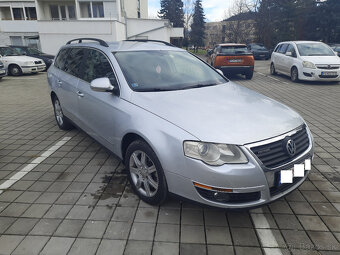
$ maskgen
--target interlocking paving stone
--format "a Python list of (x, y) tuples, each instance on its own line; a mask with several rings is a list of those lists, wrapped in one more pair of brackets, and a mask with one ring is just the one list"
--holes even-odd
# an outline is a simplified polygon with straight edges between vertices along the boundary
[[(260, 75), (255, 72), (253, 80), (248, 81), (236, 76), (231, 78), (243, 86), (251, 88), (286, 104), (299, 112), (306, 120), (313, 133), (315, 141), (315, 155), (312, 168), (307, 180), (296, 190), (285, 197), (267, 206), (251, 210), (252, 217), (248, 211), (229, 211), (210, 208), (172, 198), (160, 206), (152, 206), (140, 201), (132, 191), (127, 181), (124, 166), (117, 157), (112, 155), (104, 148), (83, 132), (77, 129), (66, 132), (58, 129), (54, 119), (52, 106), (46, 88), (46, 74), (16, 78), (6, 77), (0, 82), (0, 184), (66, 135), (73, 138), (7, 190), (0, 194), (0, 248), (0, 254), (36, 254), (43, 250), (42, 254), (65, 254), (69, 253), (94, 254), (173, 254), (267, 254), (273, 255), (278, 254), (277, 244), (282, 254), (301, 255), (334, 255), (340, 252), (340, 231), (339, 227), (340, 207), (340, 123), (339, 106), (340, 86), (335, 84), (324, 84), (320, 86), (306, 82), (295, 84), (279, 74), (274, 81), (271, 76)], [(256, 61), (256, 70), (268, 75), (269, 61)], [(27, 100), (12, 100), (19, 95), (24, 95)]]
[(26, 236), (23, 241), (19, 244), (12, 254), (15, 255), (35, 255), (39, 254), (42, 249), (49, 239), (49, 237), (45, 236)]

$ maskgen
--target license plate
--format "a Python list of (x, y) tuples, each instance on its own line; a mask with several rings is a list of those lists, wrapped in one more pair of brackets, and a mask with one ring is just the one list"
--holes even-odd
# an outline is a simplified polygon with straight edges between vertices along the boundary
[(321, 75), (326, 76), (332, 76), (337, 75), (337, 72), (321, 72)]
[(293, 180), (296, 176), (297, 178), (304, 177), (305, 173), (305, 171), (307, 171), (311, 170), (311, 159), (306, 159), (303, 163), (299, 164), (295, 164), (293, 168), (286, 170), (282, 170), (280, 171), (279, 184), (278, 183), (279, 187), (281, 184), (289, 183), (293, 183)]
[(0, 70), (0, 74), (2, 74), (6, 73), (6, 70)]
[(242, 62), (242, 59), (229, 59), (229, 63), (238, 63)]
[(265, 55), (260, 55), (260, 57), (265, 57)]

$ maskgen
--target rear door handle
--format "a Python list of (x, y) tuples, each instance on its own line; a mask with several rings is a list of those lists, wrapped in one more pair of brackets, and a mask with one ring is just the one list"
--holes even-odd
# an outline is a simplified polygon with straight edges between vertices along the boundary
[(58, 80), (57, 79), (57, 83), (60, 87), (62, 85), (62, 81)]
[(84, 97), (84, 95), (81, 91), (77, 91), (77, 95), (80, 97)]

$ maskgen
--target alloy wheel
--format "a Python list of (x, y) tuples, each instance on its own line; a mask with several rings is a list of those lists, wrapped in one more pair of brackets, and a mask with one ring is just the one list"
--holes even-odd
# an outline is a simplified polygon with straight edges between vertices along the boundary
[(129, 161), (129, 168), (132, 181), (136, 188), (138, 192), (147, 197), (153, 197), (157, 193), (159, 185), (159, 180), (155, 164), (146, 153), (140, 150), (135, 150), (131, 155)]
[(62, 126), (64, 122), (63, 119), (64, 116), (63, 115), (62, 109), (61, 108), (60, 103), (58, 99), (56, 99), (54, 103), (55, 114), (57, 121), (60, 126)]

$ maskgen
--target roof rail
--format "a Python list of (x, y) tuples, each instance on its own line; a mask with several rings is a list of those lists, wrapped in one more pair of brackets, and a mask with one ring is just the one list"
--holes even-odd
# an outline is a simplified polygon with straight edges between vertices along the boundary
[(155, 42), (162, 43), (168, 46), (175, 47), (176, 47), (176, 46), (170, 43), (164, 41), (158, 40), (141, 39), (129, 39), (127, 40), (123, 40), (125, 41), (129, 41), (134, 42), (132, 41), (139, 42)]
[(71, 42), (78, 41), (78, 43), (82, 43), (83, 40), (88, 40), (95, 41), (99, 42), (100, 45), (105, 47), (109, 47), (109, 45), (103, 40), (95, 38), (76, 38), (78, 39), (74, 39), (67, 42), (66, 44), (71, 44)]

